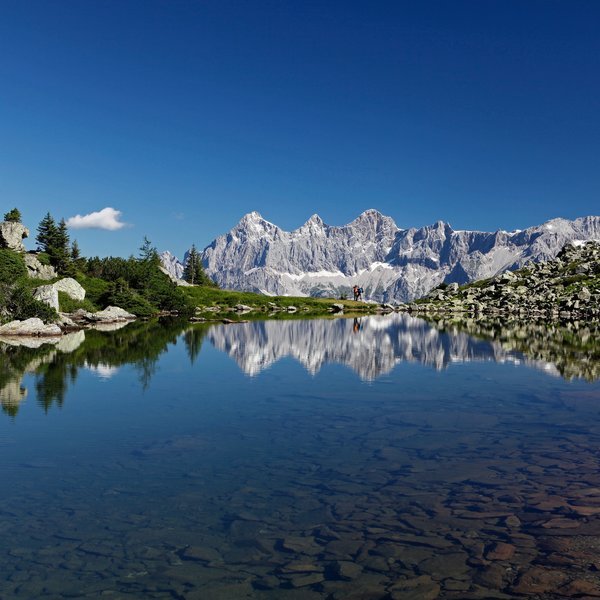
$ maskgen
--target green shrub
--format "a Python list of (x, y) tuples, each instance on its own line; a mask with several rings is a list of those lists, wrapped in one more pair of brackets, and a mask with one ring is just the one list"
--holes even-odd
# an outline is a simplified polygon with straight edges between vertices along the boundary
[(0, 249), (0, 283), (13, 283), (19, 279), (27, 275), (27, 270), (22, 256), (14, 251), (7, 249)]
[(106, 293), (103, 297), (103, 305), (117, 306), (139, 317), (149, 317), (154, 315), (158, 312), (156, 308), (142, 296), (136, 292), (130, 289), (124, 289), (120, 290), (112, 290)]
[(63, 312), (73, 312), (79, 309), (83, 309), (89, 312), (94, 312), (98, 310), (97, 306), (93, 303), (87, 298), (82, 301), (74, 300), (67, 294), (65, 292), (59, 291), (58, 294), (60, 310)]
[(20, 320), (36, 317), (41, 319), (45, 322), (51, 322), (57, 319), (57, 314), (55, 310), (45, 303), (35, 299), (32, 294), (31, 289), (21, 281), (13, 285), (3, 284), (0, 287), (0, 306), (9, 314), (11, 319)]

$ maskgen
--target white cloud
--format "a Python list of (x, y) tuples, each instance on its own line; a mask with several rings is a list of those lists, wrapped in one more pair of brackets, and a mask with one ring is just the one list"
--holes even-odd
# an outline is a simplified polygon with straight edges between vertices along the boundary
[(94, 228), (108, 230), (112, 231), (120, 229), (126, 226), (126, 223), (119, 220), (121, 216), (122, 212), (110, 207), (106, 207), (99, 211), (90, 213), (86, 215), (77, 215), (69, 218), (66, 222), (67, 226), (74, 229)]

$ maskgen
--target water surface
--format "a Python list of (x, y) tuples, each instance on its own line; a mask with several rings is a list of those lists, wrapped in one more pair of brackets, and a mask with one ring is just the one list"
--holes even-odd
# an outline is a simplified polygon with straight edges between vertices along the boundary
[(0, 395), (4, 412), (0, 419), (1, 516), (0, 523), (0, 598), (136, 597), (159, 598), (549, 598), (594, 596), (599, 593), (600, 551), (600, 392), (595, 351), (589, 342), (556, 356), (557, 338), (566, 346), (564, 330), (553, 331), (544, 343), (530, 333), (487, 335), (444, 323), (436, 326), (402, 315), (359, 319), (270, 321), (231, 325), (133, 324), (119, 331), (78, 333), (38, 348), (1, 344)]

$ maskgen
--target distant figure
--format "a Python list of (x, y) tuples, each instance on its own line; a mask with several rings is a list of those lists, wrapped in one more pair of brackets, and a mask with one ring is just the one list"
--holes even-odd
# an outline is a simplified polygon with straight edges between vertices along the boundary
[(359, 297), (359, 287), (356, 285), (354, 285), (353, 288), (354, 301), (357, 301)]
[(353, 327), (353, 332), (355, 333), (359, 332), (361, 327), (360, 322), (358, 318), (354, 318)]
[(358, 295), (356, 299), (362, 301), (362, 295), (364, 291), (362, 287), (359, 287), (358, 290)]

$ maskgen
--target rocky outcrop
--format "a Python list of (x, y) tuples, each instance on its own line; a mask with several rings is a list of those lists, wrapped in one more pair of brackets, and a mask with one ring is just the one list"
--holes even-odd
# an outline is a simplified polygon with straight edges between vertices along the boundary
[(58, 292), (64, 292), (70, 297), (75, 300), (82, 301), (85, 297), (85, 290), (74, 278), (64, 278), (54, 283), (37, 287), (34, 291), (34, 298), (47, 304), (59, 312), (59, 301)]
[(24, 256), (24, 260), (26, 265), (29, 277), (32, 278), (44, 280), (50, 280), (56, 278), (57, 274), (55, 270), (52, 266), (42, 264), (34, 253), (26, 253)]
[(103, 310), (93, 313), (81, 309), (69, 314), (68, 317), (74, 322), (80, 325), (116, 323), (126, 322), (136, 319), (136, 316), (119, 307), (110, 306)]
[(410, 305), (409, 310), (415, 313), (465, 313), (478, 316), (485, 315), (519, 316), (524, 318), (577, 319), (588, 321), (600, 321), (600, 242), (576, 242), (566, 245), (554, 260), (540, 263), (529, 263), (522, 269), (512, 272), (505, 272), (495, 277), (463, 286), (453, 284), (436, 288), (425, 298)]
[(71, 278), (64, 278), (52, 284), (58, 292), (64, 292), (71, 298), (78, 301), (83, 301), (85, 297), (86, 291), (75, 279)]
[(10, 249), (14, 251), (21, 252), (25, 252), (25, 247), (21, 241), (29, 236), (29, 230), (23, 225), (21, 223), (8, 221), (4, 221), (0, 223), (0, 247)]
[(57, 311), (59, 310), (58, 289), (52, 284), (48, 284), (50, 285), (45, 285), (35, 288), (33, 295), (35, 299), (45, 303)]
[(55, 324), (45, 324), (40, 318), (31, 318), (22, 321), (16, 320), (0, 326), (0, 336), (61, 336), (62, 332), (59, 326)]
[[(370, 209), (350, 223), (341, 227), (326, 225), (318, 215), (313, 215), (301, 228), (288, 232), (269, 222), (255, 212), (247, 214), (230, 232), (215, 239), (201, 254), (206, 274), (222, 288), (278, 295), (339, 297), (349, 294), (353, 284), (365, 288), (364, 299), (380, 302), (402, 302), (418, 298), (442, 283), (462, 284), (519, 268), (527, 261), (544, 261), (554, 258), (566, 243), (573, 240), (600, 239), (600, 217), (587, 217), (574, 220), (554, 219), (542, 225), (512, 232), (458, 231), (441, 221), (427, 227), (399, 229), (392, 219)], [(163, 256), (163, 264), (167, 270), (182, 269), (171, 254)]]

